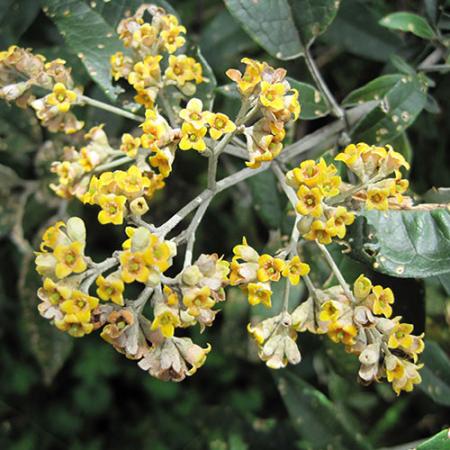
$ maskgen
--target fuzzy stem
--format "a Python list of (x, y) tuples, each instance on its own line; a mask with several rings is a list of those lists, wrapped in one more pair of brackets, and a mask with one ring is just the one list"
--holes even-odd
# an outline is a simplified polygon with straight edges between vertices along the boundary
[(142, 122), (146, 119), (144, 117), (136, 115), (128, 111), (122, 109), (97, 100), (91, 98), (84, 95), (79, 95), (79, 97), (83, 102), (87, 104), (106, 111), (110, 112), (114, 114), (119, 115), (138, 122)]

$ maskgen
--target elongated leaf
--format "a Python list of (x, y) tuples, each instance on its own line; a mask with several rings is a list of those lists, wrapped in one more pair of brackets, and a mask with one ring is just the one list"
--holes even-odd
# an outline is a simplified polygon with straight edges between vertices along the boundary
[(404, 132), (391, 141), (391, 144), (394, 149), (405, 157), (406, 160), (410, 163), (412, 163), (413, 157), (413, 150), (409, 139), (406, 133)]
[(237, 20), (248, 34), (272, 56), (282, 60), (287, 60), (295, 58), (301, 55), (303, 50), (299, 35), (292, 16), (291, 8), (287, 0), (259, 0), (255, 2), (254, 0), (224, 0), (226, 6), (230, 12)]
[(360, 217), (351, 228), (350, 242), (353, 256), (371, 265), (378, 271), (397, 277), (414, 277), (423, 278), (450, 272), (450, 211), (444, 208), (440, 208), (428, 210), (424, 208), (411, 210), (371, 211), (364, 210), (360, 212)]
[(401, 46), (402, 42), (400, 38), (393, 33), (388, 31), (378, 24), (379, 17), (367, 6), (367, 2), (363, 2), (358, 0), (345, 0), (341, 5), (335, 20), (333, 21), (324, 37), (330, 44), (342, 47), (349, 52), (364, 58), (372, 59), (376, 61), (387, 61), (392, 54)]
[[(300, 119), (305, 120), (313, 120), (324, 116), (329, 113), (329, 108), (322, 94), (316, 88), (309, 84), (295, 80), (287, 76), (287, 79), (293, 88), (297, 89), (299, 92), (299, 101), (301, 105)], [(218, 87), (217, 91), (223, 95), (238, 100), (240, 97), (234, 84), (232, 83)]]
[(387, 92), (378, 106), (368, 113), (356, 126), (353, 132), (354, 139), (358, 141), (362, 141), (374, 144), (383, 144), (388, 143), (397, 136), (406, 130), (415, 120), (426, 104), (426, 88), (421, 82), (418, 77), (407, 77), (405, 76)]
[(278, 389), (289, 413), (293, 425), (305, 442), (306, 448), (321, 450), (326, 448), (341, 449), (357, 449), (370, 448), (368, 444), (364, 442), (362, 435), (353, 430), (349, 430), (347, 424), (336, 408), (325, 395), (307, 383), (291, 371), (286, 370), (273, 372)]
[(371, 81), (365, 85), (351, 92), (342, 102), (344, 106), (351, 106), (367, 102), (381, 99), (402, 79), (403, 75), (399, 74), (389, 74), (387, 75), (383, 75)]
[(24, 320), (24, 324), (28, 334), (31, 349), (42, 370), (44, 382), (50, 384), (53, 379), (62, 367), (71, 352), (73, 344), (73, 339), (58, 330), (39, 315), (37, 308), (38, 301), (36, 292), (40, 285), (40, 279), (34, 269), (33, 254), (28, 254), (23, 258), (19, 284), (19, 292)]
[(340, 5), (340, 0), (290, 0), (294, 18), (304, 46), (309, 46), (317, 36), (323, 34), (334, 19)]
[(413, 13), (405, 12), (395, 12), (397, 13), (390, 14), (384, 17), (380, 22), (381, 25), (387, 28), (409, 32), (410, 32), (419, 37), (426, 39), (432, 39), (436, 36), (433, 30), (425, 18)]
[(416, 450), (448, 450), (450, 443), (449, 430), (445, 429), (440, 432), (434, 436), (422, 443), (422, 444), (418, 445)]
[(418, 386), (437, 403), (447, 406), (450, 406), (450, 361), (447, 355), (437, 343), (430, 341), (426, 341), (425, 349), (421, 357), (421, 362), (423, 362), (424, 366), (421, 371), (422, 383)]
[(77, 0), (41, 0), (47, 15), (54, 21), (70, 49), (79, 57), (86, 68), (90, 76), (102, 89), (109, 98), (115, 100), (118, 94), (123, 91), (119, 86), (113, 86), (110, 71), (110, 56), (117, 51), (123, 51), (124, 47), (111, 26), (107, 24), (100, 14), (94, 11), (84, 2)]

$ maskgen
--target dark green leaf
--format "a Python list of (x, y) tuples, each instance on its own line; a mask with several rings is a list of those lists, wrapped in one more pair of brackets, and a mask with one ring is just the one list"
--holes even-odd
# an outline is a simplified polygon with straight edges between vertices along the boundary
[(227, 7), (230, 12), (237, 20), (248, 34), (272, 56), (282, 60), (287, 60), (295, 58), (302, 54), (303, 50), (299, 35), (292, 17), (292, 12), (288, 0), (260, 0), (256, 2), (252, 0), (224, 0)]
[(392, 54), (400, 47), (401, 41), (399, 37), (383, 28), (378, 23), (379, 18), (367, 5), (367, 3), (357, 0), (345, 0), (342, 4), (335, 19), (324, 36), (330, 44), (342, 47), (347, 51), (362, 57), (379, 61), (387, 61)]
[(301, 106), (300, 118), (304, 120), (310, 120), (325, 116), (329, 113), (329, 107), (322, 94), (316, 88), (309, 84), (298, 81), (288, 77), (288, 80), (292, 87), (299, 91), (299, 99)]
[(12, 193), (7, 190), (0, 193), (0, 238), (7, 236), (10, 232), (16, 223), (16, 219), (20, 203), (20, 195), (16, 193)]
[(345, 106), (350, 106), (381, 99), (402, 79), (403, 75), (399, 74), (389, 74), (387, 75), (383, 75), (369, 82), (363, 86), (353, 91), (343, 100), (342, 104)]
[(428, 18), (433, 24), (436, 24), (438, 17), (438, 1), (440, 0), (424, 0), (425, 11)]
[(432, 341), (426, 341), (425, 345), (425, 349), (421, 357), (421, 361), (424, 365), (421, 371), (422, 383), (418, 387), (435, 401), (435, 402), (446, 406), (450, 406), (450, 362), (448, 357), (438, 344)]
[(393, 140), (392, 140), (390, 144), (394, 149), (396, 151), (403, 155), (408, 162), (411, 163), (413, 159), (413, 149), (412, 149), (410, 141), (406, 133), (402, 133)]
[(434, 436), (417, 446), (417, 450), (448, 450), (450, 445), (449, 430), (445, 429), (440, 432)]
[(31, 349), (42, 370), (44, 382), (50, 384), (61, 368), (71, 352), (73, 344), (73, 339), (55, 328), (46, 320), (39, 315), (37, 308), (38, 301), (37, 294), (37, 290), (41, 284), (41, 280), (34, 268), (34, 259), (33, 254), (27, 254), (22, 261), (19, 285), (19, 292), (23, 314), (25, 327), (28, 333), (28, 337)]
[(114, 29), (104, 21), (101, 15), (94, 11), (90, 7), (80, 0), (41, 0), (47, 14), (55, 23), (71, 51), (78, 55), (93, 80), (102, 88), (109, 98), (115, 100), (118, 94), (123, 91), (119, 86), (113, 86), (110, 71), (110, 57), (113, 53), (125, 50)]
[(368, 444), (364, 442), (363, 436), (354, 429), (350, 430), (345, 420), (338, 412), (336, 408), (324, 394), (313, 387), (289, 370), (285, 369), (281, 371), (272, 371), (281, 396), (289, 413), (293, 425), (300, 435), (306, 442), (308, 449), (322, 450), (326, 448), (341, 449), (355, 449), (370, 448)]
[(413, 13), (405, 12), (397, 12), (385, 16), (380, 22), (381, 25), (387, 28), (408, 32), (410, 32), (419, 37), (426, 39), (432, 39), (436, 37), (435, 33), (425, 18)]
[(423, 202), (432, 203), (450, 203), (450, 188), (442, 187), (440, 188), (433, 188), (426, 192), (421, 198)]
[(382, 145), (388, 143), (397, 136), (406, 130), (415, 120), (424, 107), (426, 102), (426, 88), (421, 82), (418, 77), (407, 77), (405, 76), (387, 92), (377, 107), (376, 107), (358, 122), (352, 133), (355, 141), (362, 141), (372, 144), (378, 144)]
[(317, 36), (323, 34), (334, 19), (340, 5), (340, 0), (291, 0), (291, 6), (295, 22), (304, 46), (309, 46)]
[(373, 266), (377, 271), (398, 277), (412, 277), (423, 278), (435, 275), (439, 275), (450, 271), (450, 210), (442, 208), (431, 209), (429, 210), (425, 209), (408, 210), (372, 211), (362, 210), (356, 223), (351, 227), (349, 237), (351, 238), (352, 254), (356, 258)]

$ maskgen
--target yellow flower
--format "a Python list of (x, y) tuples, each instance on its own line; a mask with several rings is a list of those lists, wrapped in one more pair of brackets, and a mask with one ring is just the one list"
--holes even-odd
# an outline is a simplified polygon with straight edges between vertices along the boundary
[(42, 242), (40, 246), (40, 250), (44, 252), (47, 249), (54, 249), (60, 239), (64, 235), (60, 228), (65, 226), (65, 223), (63, 221), (59, 221), (54, 225), (49, 227), (44, 233), (42, 238)]
[(127, 76), (131, 68), (132, 64), (132, 60), (128, 56), (124, 56), (123, 52), (118, 51), (110, 57), (111, 73), (115, 81), (119, 80), (119, 79)]
[(325, 197), (331, 197), (335, 196), (339, 194), (342, 181), (340, 176), (335, 175), (336, 171), (335, 165), (331, 164), (326, 169), (324, 178), (321, 184), (320, 183), (320, 188), (322, 192)]
[(152, 109), (154, 106), (158, 91), (158, 89), (156, 86), (152, 86), (144, 89), (138, 90), (137, 89), (137, 94), (138, 95), (134, 96), (134, 100), (139, 104), (143, 105), (146, 109)]
[(353, 291), (355, 296), (358, 300), (362, 300), (366, 298), (370, 293), (372, 288), (372, 284), (370, 280), (362, 274), (355, 280), (353, 287)]
[(147, 265), (152, 266), (156, 266), (162, 272), (168, 269), (170, 265), (169, 261), (171, 256), (170, 249), (166, 242), (161, 242), (157, 236), (153, 234), (149, 236), (150, 241), (146, 251), (144, 253), (144, 259)]
[(297, 192), (297, 196), (299, 200), (296, 206), (296, 209), (299, 214), (306, 215), (310, 215), (317, 218), (321, 216), (323, 211), (322, 203), (323, 195), (318, 187), (309, 188), (305, 185), (301, 185)]
[(68, 112), (71, 106), (77, 99), (77, 95), (75, 92), (68, 89), (61, 83), (56, 83), (53, 88), (53, 92), (46, 97), (46, 103), (52, 106), (57, 106), (59, 112), (64, 113)]
[(390, 305), (394, 303), (394, 296), (392, 290), (388, 288), (383, 289), (383, 286), (377, 285), (372, 288), (372, 293), (368, 297), (368, 301), (370, 301), (372, 305), (372, 309), (375, 314), (383, 314), (387, 319), (392, 315), (392, 308)]
[(185, 109), (182, 109), (179, 114), (179, 117), (183, 119), (183, 120), (191, 125), (196, 129), (200, 129), (204, 126), (206, 118), (206, 114), (202, 111), (203, 105), (202, 101), (197, 98), (192, 98), (187, 104)]
[(120, 150), (127, 154), (128, 156), (132, 158), (136, 157), (141, 142), (139, 137), (135, 137), (130, 134), (126, 133), (122, 135), (121, 139), (121, 143)]
[(248, 296), (248, 300), (249, 304), (253, 306), (261, 303), (265, 306), (269, 308), (272, 306), (271, 302), (271, 298), (272, 292), (268, 283), (249, 283), (247, 287)]
[(286, 178), (287, 183), (295, 189), (297, 189), (303, 184), (311, 188), (321, 185), (327, 176), (328, 174), (327, 166), (323, 158), (321, 158), (318, 164), (313, 160), (307, 160), (302, 162), (299, 167), (292, 170), (287, 173)]
[(142, 283), (146, 283), (149, 277), (150, 273), (149, 269), (146, 265), (144, 255), (142, 252), (132, 252), (127, 250), (122, 252), (119, 258), (121, 265), (121, 277), (125, 283), (131, 283), (135, 281), (138, 281)]
[(163, 291), (166, 301), (167, 305), (172, 306), (178, 306), (179, 302), (178, 295), (176, 291), (172, 290), (169, 286), (165, 285), (163, 287)]
[(98, 289), (96, 290), (97, 294), (101, 300), (106, 301), (110, 300), (114, 303), (123, 307), (124, 303), (123, 297), (124, 287), (124, 283), (120, 278), (112, 276), (105, 278), (101, 275), (99, 275), (96, 280), (96, 282)]
[(164, 46), (169, 53), (173, 53), (179, 48), (183, 46), (185, 42), (185, 38), (182, 36), (180, 36), (180, 33), (186, 33), (186, 28), (183, 26), (176, 25), (172, 26), (166, 30), (161, 31), (160, 35), (162, 40), (163, 40)]
[(300, 281), (300, 277), (308, 274), (310, 270), (309, 265), (301, 262), (300, 258), (298, 256), (294, 256), (285, 266), (282, 272), (282, 275), (289, 278), (290, 283), (293, 285), (297, 285)]
[(99, 223), (104, 224), (111, 223), (115, 225), (119, 225), (123, 223), (124, 215), (126, 211), (125, 205), (126, 201), (126, 197), (122, 195), (108, 194), (102, 194), (98, 196), (98, 204), (102, 209), (98, 215), (98, 219)]
[(206, 148), (205, 140), (203, 139), (207, 131), (206, 127), (204, 127), (197, 129), (189, 123), (184, 122), (182, 126), (181, 132), (182, 138), (179, 144), (179, 148), (182, 150), (194, 149), (202, 153)]
[(152, 323), (151, 328), (152, 331), (159, 329), (164, 337), (169, 338), (173, 337), (175, 328), (180, 326), (181, 322), (178, 316), (173, 312), (169, 309), (162, 309), (155, 317)]
[(157, 150), (154, 155), (149, 158), (149, 162), (151, 166), (159, 169), (160, 174), (164, 177), (168, 177), (172, 170), (172, 159), (173, 161), (172, 155), (168, 152), (161, 150)]
[(169, 67), (166, 69), (165, 74), (166, 78), (173, 81), (180, 86), (184, 86), (185, 83), (189, 81), (195, 81), (197, 84), (203, 82), (202, 72), (202, 68), (200, 63), (196, 62), (194, 58), (183, 55), (169, 55)]
[(401, 347), (407, 349), (412, 346), (414, 340), (411, 334), (414, 328), (412, 324), (402, 323), (397, 323), (391, 332), (389, 337), (388, 344), (389, 347), (395, 349)]
[(273, 281), (279, 281), (281, 274), (285, 267), (285, 262), (278, 258), (274, 258), (268, 254), (264, 254), (259, 257), (258, 262), (259, 267), (257, 271), (257, 275), (258, 281), (262, 282)]
[(61, 311), (65, 313), (64, 322), (69, 323), (85, 323), (91, 321), (91, 312), (98, 306), (99, 300), (80, 291), (73, 291), (71, 298), (61, 303), (60, 307)]
[(133, 47), (140, 47), (142, 46), (147, 47), (151, 47), (155, 42), (157, 38), (157, 29), (148, 23), (143, 23), (139, 28), (134, 31), (132, 35), (132, 39), (131, 43)]
[(192, 316), (196, 317), (201, 314), (201, 309), (211, 309), (215, 304), (214, 300), (210, 296), (211, 292), (209, 287), (205, 286), (201, 288), (195, 288), (191, 290), (183, 296), (183, 303), (186, 307), (188, 313)]
[(231, 133), (236, 129), (236, 125), (224, 114), (220, 113), (209, 113), (207, 116), (207, 121), (210, 126), (209, 133), (212, 139), (217, 140), (221, 138), (223, 134)]
[(143, 216), (147, 211), (148, 213), (149, 207), (144, 197), (141, 196), (136, 198), (130, 202), (129, 206), (131, 214), (138, 216)]
[(336, 301), (330, 300), (328, 300), (322, 304), (321, 309), (319, 315), (319, 320), (324, 321), (330, 321), (334, 322), (338, 320), (339, 317), (341, 312), (340, 303)]
[(353, 345), (355, 342), (355, 338), (358, 334), (358, 330), (354, 324), (343, 325), (335, 321), (331, 323), (328, 329), (328, 335), (331, 340), (336, 343), (342, 343), (346, 345)]
[(318, 240), (319, 243), (327, 245), (332, 242), (332, 237), (336, 235), (336, 231), (334, 222), (334, 218), (330, 218), (325, 222), (318, 220), (314, 220), (311, 226), (310, 231), (303, 236), (305, 238), (309, 240)]
[(369, 188), (367, 191), (366, 208), (369, 210), (375, 209), (385, 211), (383, 210), (388, 210), (389, 206), (388, 202), (389, 190), (387, 189)]
[(294, 117), (294, 121), (298, 119), (301, 111), (301, 107), (298, 99), (299, 97), (299, 93), (297, 89), (291, 89), (292, 94), (285, 97), (285, 101), (289, 102), (287, 107), (289, 111)]
[(422, 380), (417, 370), (423, 367), (423, 365), (417, 365), (406, 360), (393, 355), (388, 355), (385, 360), (386, 374), (388, 381), (392, 383), (392, 387), (398, 396), (403, 391), (409, 392), (413, 390), (415, 384), (419, 384)]
[(400, 167), (404, 167), (408, 170), (410, 169), (410, 165), (401, 154), (393, 150), (391, 146), (387, 145), (388, 150), (384, 162), (384, 172), (386, 175), (400, 169)]
[(338, 154), (335, 158), (336, 161), (340, 161), (347, 165), (347, 167), (352, 168), (360, 157), (362, 153), (365, 149), (369, 147), (367, 144), (349, 144), (344, 150), (344, 151)]
[(56, 305), (70, 298), (72, 291), (69, 287), (59, 284), (55, 283), (51, 278), (45, 278), (43, 283), (43, 287), (39, 290), (39, 294), (43, 293), (43, 295), (51, 304)]
[(238, 70), (232, 69), (227, 70), (226, 74), (229, 78), (237, 83), (239, 91), (246, 97), (251, 95), (261, 80), (261, 75), (264, 65), (258, 61), (252, 60), (248, 58), (244, 58), (240, 61), (247, 65), (245, 71), (243, 75)]
[(283, 97), (286, 92), (286, 86), (282, 83), (276, 83), (272, 84), (266, 81), (261, 81), (261, 92), (259, 98), (262, 105), (274, 111), (278, 111), (284, 108), (284, 104)]
[(350, 225), (354, 222), (355, 218), (354, 214), (349, 212), (344, 206), (339, 206), (333, 211), (333, 215), (335, 227), (335, 232), (337, 236), (341, 239), (343, 239), (346, 233), (346, 225)]
[(148, 148), (152, 149), (157, 148), (157, 143), (161, 140), (165, 133), (165, 129), (164, 125), (160, 121), (156, 120), (158, 116), (154, 112), (153, 110), (149, 109), (146, 112), (146, 119), (141, 125), (144, 134), (141, 137), (141, 143), (142, 147), (148, 149)]
[(118, 187), (122, 190), (125, 195), (133, 197), (138, 196), (142, 193), (144, 189), (150, 187), (150, 180), (144, 176), (136, 165), (132, 165), (126, 172), (120, 171), (116, 171), (114, 177)]
[(150, 86), (158, 83), (160, 79), (161, 72), (160, 71), (160, 62), (163, 56), (159, 55), (150, 55), (145, 57), (144, 61), (140, 61), (133, 66), (133, 70), (128, 76), (128, 82), (134, 87), (136, 91), (141, 91)]
[(73, 242), (68, 245), (58, 245), (54, 251), (54, 255), (57, 261), (55, 268), (55, 273), (58, 279), (64, 278), (73, 273), (80, 273), (86, 270), (87, 266), (83, 253), (84, 249), (84, 245), (80, 242)]

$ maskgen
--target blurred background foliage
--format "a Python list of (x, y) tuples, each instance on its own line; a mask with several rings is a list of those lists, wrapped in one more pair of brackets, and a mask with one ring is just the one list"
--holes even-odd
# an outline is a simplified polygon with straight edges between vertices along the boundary
[[(407, 449), (450, 425), (450, 297), (450, 275), (444, 268), (439, 275), (425, 278), (399, 278), (375, 272), (369, 266), (342, 254), (337, 246), (332, 251), (349, 282), (362, 271), (393, 290), (397, 300), (393, 311), (413, 323), (418, 334), (426, 329), (427, 349), (424, 355), (423, 384), (412, 393), (396, 397), (387, 383), (364, 387), (356, 384), (357, 360), (323, 336), (299, 335), (303, 361), (299, 366), (274, 373), (259, 362), (244, 330), (249, 317), (266, 313), (256, 307), (251, 312), (239, 289), (229, 289), (229, 298), (214, 326), (196, 339), (199, 343), (212, 342), (213, 349), (204, 367), (193, 377), (179, 384), (161, 382), (150, 377), (94, 335), (76, 341), (52, 328), (36, 311), (36, 279), (26, 240), (35, 246), (43, 227), (63, 206), (48, 190), (50, 162), (59, 156), (66, 137), (48, 135), (31, 113), (0, 103), (0, 194), (1, 198), (0, 245), (0, 448), (9, 450), (52, 449), (80, 450), (119, 449), (210, 449), (214, 450), (275, 449), (364, 449), (388, 447)], [(433, 50), (437, 39), (391, 30), (379, 24), (379, 19), (393, 12), (406, 10), (418, 14), (442, 33), (440, 47), (450, 27), (450, 14), (444, 1), (344, 0), (329, 28), (315, 41), (312, 51), (318, 66), (338, 101), (370, 100), (379, 90), (350, 93), (383, 74), (416, 74), (414, 68)], [(198, 233), (196, 249), (229, 255), (231, 247), (245, 235), (256, 248), (276, 246), (293, 224), (273, 176), (267, 172), (219, 195), (213, 202)], [(450, 80), (445, 69), (420, 75), (420, 82), (430, 88), (421, 105), (412, 105), (411, 115), (418, 116), (395, 140), (396, 147), (412, 162), (411, 185), (419, 200), (448, 203), (448, 191), (431, 189), (446, 186), (449, 180)], [(240, 25), (235, 13), (240, 2), (215, 0), (172, 0), (171, 4), (190, 33), (191, 40), (198, 44), (221, 86), (228, 84), (224, 71), (237, 66), (243, 55), (266, 60), (272, 65), (285, 67), (292, 78), (314, 85), (302, 57), (283, 62), (265, 51)], [(110, 102), (95, 83), (49, 16), (40, 7), (57, 3), (73, 7), (82, 1), (0, 0), (0, 47), (16, 44), (34, 49), (50, 58), (63, 57), (73, 69), (74, 77), (89, 96)], [(206, 160), (189, 152), (178, 155), (168, 186), (154, 200), (152, 208), (155, 223), (161, 223), (205, 185)], [(68, 206), (69, 213), (80, 215), (87, 221), (89, 253), (99, 260), (118, 247), (123, 238), (120, 227), (98, 225), (95, 210), (73, 201)], [(113, 143), (132, 126), (126, 119), (87, 107), (76, 112), (90, 126), (103, 122)], [(114, 28), (122, 16), (143, 2), (139, 0), (97, 0), (84, 3)], [(303, 118), (289, 133), (291, 142), (330, 122), (325, 103), (315, 110), (304, 104)], [(332, 283), (323, 261), (305, 247), (316, 282)], [(235, 100), (218, 87), (214, 108), (231, 114), (236, 108)], [(219, 176), (226, 176), (243, 164), (225, 155)], [(449, 448), (442, 433), (423, 449)], [(278, 2), (259, 0), (275, 9), (266, 10), (269, 27)], [(293, 290), (293, 301), (299, 301), (305, 294), (302, 288)], [(361, 125), (352, 138), (366, 133)], [(308, 40), (310, 36), (304, 31), (301, 38)]]

